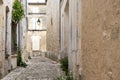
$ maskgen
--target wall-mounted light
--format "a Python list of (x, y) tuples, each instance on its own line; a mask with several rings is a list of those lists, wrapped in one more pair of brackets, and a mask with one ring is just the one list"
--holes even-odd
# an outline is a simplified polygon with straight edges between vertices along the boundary
[(40, 25), (40, 21), (41, 22), (39, 18), (38, 17), (37, 24)]

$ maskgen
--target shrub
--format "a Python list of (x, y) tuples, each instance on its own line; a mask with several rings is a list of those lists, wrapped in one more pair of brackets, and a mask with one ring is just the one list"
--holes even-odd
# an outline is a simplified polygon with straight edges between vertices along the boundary
[(28, 59), (31, 59), (31, 56), (28, 56)]
[(24, 67), (28, 66), (27, 65), (24, 61), (23, 63), (22, 57), (21, 53), (22, 55), (22, 50), (21, 52), (20, 48), (17, 49), (18, 54), (17, 59), (17, 66)]
[(19, 22), (24, 16), (24, 10), (22, 5), (20, 1), (19, 0), (15, 0), (12, 7), (12, 35), (11, 33), (12, 37), (12, 44), (14, 45), (12, 45), (15, 52), (17, 51), (17, 33), (16, 35), (17, 31), (16, 33), (17, 27), (17, 25)]
[(61, 67), (60, 65), (61, 69), (65, 72), (65, 75), (60, 76), (55, 79), (56, 80), (73, 80), (73, 78), (72, 74), (69, 73), (68, 62), (68, 57), (65, 57), (60, 60)]
[(66, 80), (73, 80), (73, 78), (72, 74), (70, 74), (68, 73), (66, 77)]
[(20, 61), (20, 66), (22, 67), (26, 67), (28, 65), (26, 63), (22, 61), (21, 63)]
[(73, 80), (73, 79), (72, 75), (69, 74), (65, 76), (60, 76), (55, 79), (56, 80)]
[(64, 71), (67, 76), (68, 72), (68, 57), (64, 57), (64, 58), (60, 60), (61, 66), (60, 66), (63, 71)]
[(20, 1), (19, 0), (15, 0), (14, 4), (13, 2), (13, 6), (12, 9), (13, 7), (12, 14), (12, 22), (16, 23), (17, 24), (24, 16), (24, 10), (22, 5)]
[(53, 80), (64, 80), (62, 76), (60, 76), (55, 79)]

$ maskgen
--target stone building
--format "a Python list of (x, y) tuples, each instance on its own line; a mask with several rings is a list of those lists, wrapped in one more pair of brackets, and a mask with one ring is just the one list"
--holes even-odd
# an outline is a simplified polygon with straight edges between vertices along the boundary
[(24, 12), (24, 16), (22, 20), (19, 22), (18, 26), (17, 30), (18, 28), (17, 33), (18, 37), (17, 38), (17, 42), (18, 46), (22, 51), (22, 57), (24, 62), (27, 56), (27, 49), (26, 51), (27, 45), (27, 0), (20, 0), (22, 5), (23, 5)]
[(79, 2), (78, 4), (78, 0), (61, 0), (61, 49), (62, 53), (60, 54), (64, 54), (63, 57), (67, 55), (68, 56), (69, 64), (69, 69), (71, 73), (72, 71), (75, 80), (78, 78), (79, 72), (79, 56), (80, 52), (79, 41), (79, 35), (81, 34), (78, 34), (79, 26), (79, 19), (78, 21), (79, 16), (77, 15), (81, 15), (78, 12), (78, 8), (79, 10), (78, 6)]
[(11, 42), (11, 30), (12, 32), (11, 27), (12, 13), (12, 0), (7, 1), (9, 0), (4, 0), (5, 10), (5, 19), (4, 17), (5, 22), (3, 23), (5, 27), (5, 33), (4, 37), (5, 45), (4, 43), (5, 47), (5, 66), (4, 64), (5, 68), (5, 74), (7, 74), (12, 68), (12, 63), (11, 56), (12, 58), (11, 48), (11, 44), (10, 46)]
[(60, 24), (60, 15), (59, 17), (60, 13), (60, 0), (48, 0), (47, 3), (47, 55), (51, 58), (56, 60), (56, 58), (57, 60), (60, 52), (60, 28), (59, 30), (60, 26), (59, 28)]
[[(119, 12), (119, 7), (120, 1), (118, 0), (102, 0), (98, 1), (94, 0), (86, 0), (88, 1), (82, 0), (69, 0), (69, 25), (67, 28), (71, 27), (71, 34), (65, 33), (60, 37), (63, 37), (63, 42), (65, 42), (64, 37), (63, 36), (68, 35), (71, 35), (70, 47), (69, 46), (70, 53), (68, 53), (69, 59), (69, 66), (71, 71), (71, 68), (74, 76), (74, 78), (78, 79), (78, 76), (82, 75), (83, 80), (118, 80), (120, 79), (119, 75), (120, 71), (118, 70), (119, 68), (119, 44), (119, 20), (120, 15)], [(61, 27), (64, 29), (65, 29), (65, 25), (67, 20), (64, 20), (65, 17), (65, 14), (66, 12), (64, 7), (64, 12), (60, 15), (64, 14), (64, 18), (63, 19), (63, 15), (61, 19), (65, 21), (62, 22), (64, 22), (64, 26)], [(67, 0), (64, 0), (64, 4), (66, 1)], [(63, 30), (60, 32), (64, 32)], [(68, 5), (67, 3), (66, 6)]]
[(119, 12), (120, 8), (120, 1), (118, 0), (102, 0), (98, 1), (94, 0), (93, 1), (89, 0), (85, 1), (86, 0), (82, 0), (82, 41), (81, 45), (82, 51), (82, 69), (83, 79), (86, 80), (119, 80), (120, 78), (119, 74), (120, 72), (119, 70), (120, 66), (120, 46), (119, 39), (120, 41), (120, 36), (119, 32), (120, 28), (120, 16)]
[(4, 59), (5, 53), (4, 55), (5, 51), (3, 53), (3, 33), (4, 23), (3, 25), (4, 19), (3, 20), (4, 16), (4, 12), (3, 14), (4, 6), (3, 0), (0, 0), (0, 55), (1, 53), (0, 60), (0, 77), (1, 79), (4, 74)]
[[(0, 78), (1, 78), (6, 75), (13, 69), (17, 67), (17, 54), (14, 54), (13, 50), (12, 52), (12, 41), (13, 43), (12, 33), (13, 31), (11, 23), (12, 19), (12, 7), (14, 0), (3, 0), (3, 1), (1, 0), (0, 3), (0, 26), (1, 24), (0, 31), (0, 38), (1, 36), (0, 41), (0, 48), (1, 46), (0, 51), (0, 55), (1, 53), (0, 60)], [(17, 40), (18, 42), (21, 40)], [(20, 28), (19, 26), (18, 28)], [(17, 34), (18, 36), (18, 33)], [(22, 37), (22, 34), (21, 35)]]
[(27, 52), (30, 56), (35, 55), (45, 55), (46, 51), (46, 34), (47, 30), (46, 23), (46, 2), (47, 4), (46, 0), (43, 0), (43, 2), (39, 1), (40, 2), (29, 0), (27, 2), (27, 18), (28, 22), (27, 33)]
[(1, 53), (0, 60), (0, 78), (1, 78), (7, 74), (12, 68), (11, 57), (11, 44), (10, 46), (11, 42), (11, 19), (12, 15), (11, 17), (12, 7), (12, 0), (6, 1), (8, 0), (0, 0), (0, 38), (1, 36), (0, 41), (0, 55)]
[(70, 30), (71, 28), (69, 26), (69, 1), (65, 0), (62, 0), (61, 3), (61, 15), (60, 13), (61, 19), (61, 33), (60, 31), (61, 35), (61, 57), (69, 56), (68, 55), (70, 47)]

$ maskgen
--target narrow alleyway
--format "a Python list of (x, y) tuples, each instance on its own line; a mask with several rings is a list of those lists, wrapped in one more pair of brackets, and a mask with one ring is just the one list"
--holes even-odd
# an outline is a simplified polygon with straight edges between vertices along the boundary
[[(60, 67), (59, 63), (56, 63), (56, 62), (44, 57), (35, 57), (31, 59), (29, 65), (28, 64), (27, 68), (24, 69), (22, 68), (18, 70), (13, 71), (13, 74), (12, 72), (7, 76), (3, 79), (1, 80), (13, 80), (14, 77), (14, 80), (54, 80), (58, 75), (59, 77), (60, 72), (60, 68), (59, 65)], [(19, 75), (18, 72), (19, 72), (21, 71), (21, 72)], [(18, 75), (16, 75), (17, 72)]]
[[(120, 0), (0, 0), (0, 80), (120, 80)], [(59, 61), (59, 63), (56, 62)]]

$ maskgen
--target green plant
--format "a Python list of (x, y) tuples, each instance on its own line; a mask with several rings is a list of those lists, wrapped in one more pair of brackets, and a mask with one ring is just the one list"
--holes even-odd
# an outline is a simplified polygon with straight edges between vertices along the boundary
[(73, 78), (72, 74), (70, 74), (68, 73), (66, 77), (66, 80), (73, 80)]
[(65, 57), (60, 60), (61, 66), (60, 65), (61, 68), (65, 73), (67, 75), (69, 71), (68, 68), (68, 57)]
[(13, 6), (12, 9), (13, 7), (12, 14), (12, 23), (13, 21), (16, 25), (24, 16), (24, 10), (22, 5), (20, 1), (19, 0), (15, 0), (14, 4), (13, 2)]
[(24, 61), (23, 63), (22, 56), (22, 51), (19, 47), (17, 50), (18, 54), (17, 59), (17, 66), (23, 67), (27, 67), (27, 65)]
[(16, 32), (17, 28), (16, 29), (18, 22), (19, 24), (19, 22), (24, 16), (24, 10), (22, 5), (20, 1), (19, 0), (15, 0), (12, 7), (12, 45), (13, 43), (12, 47), (14, 52), (16, 53), (17, 49), (17, 36)]
[(65, 75), (64, 76), (60, 76), (55, 79), (56, 80), (73, 80), (73, 78), (72, 74), (69, 73), (68, 62), (68, 57), (65, 57), (60, 60), (61, 67), (60, 65), (61, 69), (65, 72)]
[(56, 80), (63, 80), (63, 78), (64, 77), (60, 76), (55, 79)]
[(54, 80), (73, 80), (73, 79), (72, 75), (68, 74), (69, 75), (61, 76), (58, 77)]
[(82, 76), (80, 74), (79, 76), (79, 80), (83, 80)]
[(28, 56), (28, 59), (31, 59), (31, 56)]
[(22, 61), (20, 64), (21, 67), (27, 67), (27, 64), (26, 63)]

